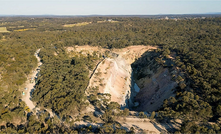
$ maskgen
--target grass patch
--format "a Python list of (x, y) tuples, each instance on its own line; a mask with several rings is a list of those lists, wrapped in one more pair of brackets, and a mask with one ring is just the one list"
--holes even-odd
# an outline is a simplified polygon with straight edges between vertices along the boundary
[(10, 28), (12, 29), (17, 27), (13, 26), (9, 26), (9, 28)]
[(13, 31), (19, 32), (31, 30), (35, 30), (35, 28), (31, 28), (27, 29), (19, 29)]
[(28, 29), (20, 29), (16, 30), (13, 30), (18, 32), (30, 30)]
[(87, 25), (93, 22), (81, 22), (83, 23), (71, 24), (67, 24), (62, 26), (67, 27), (81, 26)]
[(24, 26), (18, 26), (18, 28), (24, 28)]
[(97, 23), (101, 23), (108, 22), (106, 20), (104, 21), (97, 21)]
[(8, 31), (6, 27), (0, 27), (0, 32), (11, 32), (9, 31)]

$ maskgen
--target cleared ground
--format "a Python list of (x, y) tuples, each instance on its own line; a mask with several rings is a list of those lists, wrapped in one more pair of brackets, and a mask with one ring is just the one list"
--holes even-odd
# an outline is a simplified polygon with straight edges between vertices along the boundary
[[(66, 48), (68, 52), (72, 52), (71, 51), (80, 53), (85, 55), (90, 54), (94, 52), (98, 54), (107, 56), (102, 63), (99, 64), (96, 69), (94, 74), (91, 78), (87, 89), (95, 87), (98, 87), (100, 93), (107, 93), (111, 94), (111, 101), (117, 102), (122, 105), (125, 105), (125, 101), (128, 94), (130, 94), (131, 74), (132, 70), (130, 65), (138, 58), (142, 56), (142, 54), (148, 50), (153, 49), (157, 49), (157, 47), (147, 46), (137, 45), (139, 46), (132, 46), (120, 49), (113, 49), (112, 51), (98, 47), (93, 47), (86, 45), (87, 46), (82, 46), (68, 47)], [(90, 91), (85, 91), (88, 92)]]
[(83, 23), (71, 24), (66, 24), (62, 26), (67, 27), (81, 26), (87, 25), (93, 22), (81, 22)]
[(9, 31), (8, 31), (6, 27), (0, 27), (0, 32), (11, 32)]
[(156, 121), (151, 121), (150, 119), (146, 118), (129, 117), (125, 117), (127, 118), (121, 118), (119, 119), (119, 123), (124, 127), (129, 128), (133, 127), (135, 131), (135, 133), (140, 133), (155, 134), (159, 134), (164, 131), (165, 133), (166, 131), (165, 127), (160, 125), (161, 124), (154, 122)]

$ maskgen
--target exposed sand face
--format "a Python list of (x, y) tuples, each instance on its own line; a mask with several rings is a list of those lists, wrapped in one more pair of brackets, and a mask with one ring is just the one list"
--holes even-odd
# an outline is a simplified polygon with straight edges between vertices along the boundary
[(126, 103), (125, 101), (130, 98), (131, 80), (131, 74), (132, 72), (131, 65), (137, 58), (141, 57), (143, 53), (150, 49), (157, 49), (157, 47), (145, 46), (140, 45), (136, 46), (131, 46), (126, 48), (109, 50), (98, 47), (93, 47), (86, 45), (87, 46), (82, 46), (68, 47), (66, 48), (68, 52), (74, 51), (75, 52), (81, 53), (86, 55), (95, 52), (103, 55), (105, 52), (109, 51), (111, 56), (108, 56), (108, 58), (105, 58), (103, 62), (98, 65), (97, 68), (91, 78), (87, 89), (95, 87), (98, 87), (100, 93), (107, 93), (111, 94), (111, 101), (117, 102), (122, 106), (126, 107)]
[(150, 50), (157, 49), (157, 47), (149, 46), (138, 45), (136, 46), (130, 46), (125, 48), (119, 49), (113, 49), (113, 53), (114, 52), (122, 56), (125, 60), (127, 64), (131, 64), (137, 59), (141, 57), (143, 53), (144, 54), (147, 50)]
[(119, 54), (119, 56), (121, 56), (125, 60), (127, 64), (131, 64), (138, 58), (142, 56), (142, 54), (148, 50), (158, 49), (156, 48), (158, 47), (150, 46), (142, 46), (144, 45), (130, 46), (125, 48), (119, 49), (114, 49), (112, 50), (106, 49), (96, 46), (92, 47), (94, 46), (84, 45), (86, 46), (77, 46), (77, 45), (74, 47), (68, 47), (66, 48), (67, 52), (72, 52), (70, 51), (78, 52), (78, 53), (82, 52), (82, 54), (89, 54), (87, 53), (92, 54), (94, 52), (101, 54), (104, 54), (106, 50), (107, 51), (110, 51), (114, 53)]
[(121, 105), (125, 105), (125, 95), (129, 93), (130, 93), (130, 83), (131, 69), (130, 65), (124, 63), (126, 62), (120, 57), (115, 58), (117, 59), (107, 58), (100, 64), (95, 72), (95, 75), (92, 76), (88, 87), (94, 87), (98, 86), (99, 88), (99, 92), (102, 93), (107, 93), (111, 94), (111, 101), (117, 102)]
[(139, 102), (140, 105), (139, 106), (136, 110), (141, 111), (154, 111), (161, 107), (161, 106), (163, 103), (163, 101), (171, 96), (174, 96), (174, 92), (170, 90), (177, 86), (176, 82), (175, 82), (171, 80), (171, 76), (169, 73), (168, 69), (159, 68), (158, 73), (154, 74), (151, 78), (144, 78), (136, 81), (138, 85), (140, 85), (141, 90), (140, 91), (137, 95), (135, 99), (135, 101)]
[[(137, 82), (133, 85), (132, 85), (131, 81), (131, 72), (132, 74), (131, 64), (137, 59), (141, 57), (144, 53), (150, 49), (157, 49), (157, 47), (147, 46), (137, 45), (139, 46), (130, 46), (125, 48), (119, 49), (113, 49), (110, 53), (115, 56), (109, 56), (101, 63), (97, 67), (94, 74), (91, 78), (89, 84), (88, 88), (98, 87), (100, 93), (107, 93), (111, 94), (111, 101), (118, 102), (122, 106), (127, 108), (125, 100), (129, 99), (130, 106), (138, 106), (136, 110), (141, 111), (153, 111), (158, 109), (163, 103), (164, 99), (174, 95), (171, 89), (176, 86), (175, 82), (171, 81), (171, 76), (167, 69), (160, 68), (155, 75), (150, 69), (149, 71), (154, 75), (150, 78), (146, 77), (142, 79), (133, 82)], [(80, 52), (83, 54), (87, 54), (87, 53), (91, 54), (94, 52), (99, 53), (103, 55), (106, 51), (110, 51), (110, 50), (99, 48), (101, 47), (81, 46), (77, 46), (74, 48), (66, 48), (70, 51), (72, 50), (76, 52)], [(135, 89), (136, 95), (131, 97), (135, 97), (134, 102), (130, 101), (131, 95), (131, 86)]]

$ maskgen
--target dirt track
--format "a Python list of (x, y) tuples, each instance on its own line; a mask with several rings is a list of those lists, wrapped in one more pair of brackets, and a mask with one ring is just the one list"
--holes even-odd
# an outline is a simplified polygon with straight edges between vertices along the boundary
[(135, 133), (147, 132), (150, 133), (155, 134), (159, 134), (163, 131), (166, 131), (166, 129), (162, 126), (159, 124), (154, 122), (147, 118), (143, 118), (143, 119), (141, 118), (127, 117), (124, 119), (120, 119), (119, 122), (124, 127), (129, 128), (133, 127), (135, 129)]
[[(37, 77), (39, 71), (40, 72), (40, 70), (38, 71), (36, 70), (41, 68), (39, 67), (43, 64), (42, 63), (40, 60), (40, 56), (39, 58), (38, 54), (40, 51), (40, 49), (38, 49), (35, 54), (36, 59), (37, 57), (38, 65), (28, 77), (27, 79), (28, 79), (25, 83), (25, 88), (27, 88), (27, 90), (23, 89), (22, 89), (25, 93), (25, 95), (23, 95), (22, 99), (30, 109), (32, 112), (33, 110), (36, 111), (41, 109), (37, 107), (36, 106), (31, 99), (31, 95), (32, 89), (33, 91), (36, 83), (35, 82), (35, 77)], [(44, 109), (51, 114), (49, 115), (53, 117), (55, 114), (51, 111), (53, 110), (48, 109)], [(33, 81), (33, 83), (30, 82), (30, 78), (34, 78)]]
[(34, 79), (32, 84), (30, 81), (30, 78), (34, 78), (38, 76), (36, 76), (38, 73), (37, 69), (39, 65), (40, 67), (42, 63), (41, 64), (40, 59), (38, 55), (38, 54), (40, 50), (39, 48), (36, 52), (35, 58), (36, 57), (38, 61), (38, 65), (29, 76), (28, 79), (25, 84), (25, 88), (27, 88), (27, 90), (23, 89), (25, 93), (25, 95), (23, 95), (22, 99), (27, 105), (30, 109), (31, 110), (33, 110), (35, 107), (34, 103), (31, 101), (31, 92), (34, 88), (35, 84), (35, 80)]

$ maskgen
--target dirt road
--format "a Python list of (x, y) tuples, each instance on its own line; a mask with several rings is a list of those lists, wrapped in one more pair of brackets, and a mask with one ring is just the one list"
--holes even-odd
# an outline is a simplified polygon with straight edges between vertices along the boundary
[(135, 133), (141, 133), (143, 132), (155, 134), (160, 134), (162, 132), (166, 132), (166, 131), (165, 127), (158, 123), (156, 123), (147, 118), (143, 118), (142, 120), (142, 118), (132, 117), (127, 117), (124, 119), (120, 119), (118, 120), (121, 125), (129, 130), (129, 128), (133, 127), (135, 131)]
[(26, 91), (24, 88), (23, 91), (25, 94), (26, 95), (23, 95), (22, 99), (27, 105), (30, 109), (31, 110), (33, 110), (35, 107), (34, 103), (31, 101), (31, 91), (34, 90), (34, 87), (36, 83), (35, 82), (35, 77), (37, 77), (38, 73), (40, 70), (38, 72), (37, 70), (42, 64), (40, 61), (40, 56), (39, 58), (38, 54), (40, 51), (40, 49), (38, 49), (35, 54), (35, 58), (36, 57), (38, 61), (38, 65), (32, 72), (29, 76), (27, 81), (26, 81), (25, 85)]

